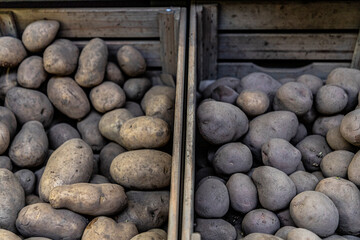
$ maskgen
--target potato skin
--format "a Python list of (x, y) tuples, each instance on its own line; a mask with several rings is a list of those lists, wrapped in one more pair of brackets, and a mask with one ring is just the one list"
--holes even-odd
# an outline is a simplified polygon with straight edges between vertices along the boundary
[(85, 93), (81, 88), (72, 78), (68, 77), (52, 77), (49, 81), (47, 87), (47, 93), (50, 100), (54, 105), (57, 109), (70, 118), (75, 119), (79, 119), (84, 117), (90, 110), (90, 104), (88, 99)]
[(15, 223), (17, 216), (19, 212), (25, 205), (25, 194), (23, 189), (18, 180), (12, 172), (4, 168), (0, 168), (0, 201), (0, 229), (6, 229), (10, 231), (15, 232), (16, 228), (15, 227)]
[(121, 86), (123, 86), (125, 79), (123, 74), (119, 68), (115, 63), (109, 61), (107, 64), (106, 69), (105, 78), (109, 81), (113, 82)]
[(3, 154), (8, 148), (10, 144), (10, 132), (6, 124), (2, 122), (0, 122), (0, 154)]
[(44, 127), (48, 127), (51, 122), (53, 117), (54, 111), (53, 107), (47, 96), (39, 91), (27, 89), (19, 87), (14, 87), (7, 92), (5, 100), (5, 107), (9, 108), (16, 116), (18, 121), (21, 125), (28, 121), (36, 120), (42, 123)]
[(348, 179), (359, 187), (360, 185), (360, 177), (359, 173), (360, 165), (360, 151), (358, 151), (354, 156), (351, 161), (349, 165), (347, 173), (348, 175)]
[(234, 240), (236, 239), (236, 228), (226, 221), (222, 219), (207, 219), (197, 218), (196, 221), (195, 231), (200, 233), (202, 238), (202, 239), (215, 240), (219, 239)]
[(78, 131), (70, 125), (66, 123), (60, 123), (51, 127), (48, 131), (48, 136), (50, 148), (54, 150), (56, 149), (68, 140), (75, 138), (80, 138), (80, 135)]
[(351, 144), (344, 139), (341, 134), (340, 130), (340, 126), (336, 126), (328, 130), (328, 131), (326, 135), (326, 140), (329, 146), (334, 150), (345, 150), (353, 152), (355, 152), (356, 148), (356, 147)]
[(124, 45), (118, 50), (117, 55), (117, 59), (120, 67), (123, 72), (130, 77), (136, 77), (141, 75), (145, 73), (146, 69), (146, 63), (144, 58), (140, 52), (136, 49), (133, 47), (129, 45)]
[(75, 80), (80, 86), (85, 87), (91, 87), (99, 85), (104, 79), (106, 66), (107, 65), (108, 51), (106, 43), (102, 39), (98, 38), (94, 38), (87, 44), (81, 52), (79, 59), (79, 63), (77, 71), (75, 75)]
[(358, 147), (360, 146), (360, 132), (359, 125), (357, 119), (359, 119), (360, 117), (360, 109), (356, 109), (346, 114), (342, 120), (340, 126), (340, 132), (343, 138), (350, 143)]
[(256, 233), (261, 233), (274, 234), (280, 227), (280, 222), (277, 216), (272, 212), (265, 209), (255, 209), (246, 214), (242, 222), (242, 229), (244, 230), (245, 234)]
[(296, 171), (289, 176), (294, 183), (296, 187), (296, 190), (297, 194), (298, 194), (305, 191), (311, 191), (315, 190), (315, 188), (319, 181), (316, 176), (308, 172), (302, 171)]
[(159, 118), (144, 116), (134, 118), (130, 119), (125, 122), (120, 129), (120, 142), (122, 146), (129, 150), (133, 150), (145, 148), (157, 148), (162, 147), (166, 145), (170, 139), (170, 133), (171, 131), (167, 123), (163, 120)]
[(339, 150), (337, 151), (333, 151), (326, 155), (325, 156), (322, 160), (320, 164), (320, 167), (322, 172), (325, 177), (339, 177), (346, 178), (349, 165), (354, 156), (354, 153), (344, 150)]
[(32, 52), (38, 52), (46, 48), (55, 38), (60, 26), (59, 22), (54, 20), (39, 20), (29, 24), (25, 29), (22, 35), (22, 41), (28, 51)]
[(83, 182), (88, 182), (91, 176), (93, 167), (93, 153), (91, 148), (83, 140), (79, 139), (71, 139), (66, 142), (53, 152), (48, 161), (43, 174), (40, 181), (39, 190), (39, 194), (41, 199), (47, 202), (49, 201), (50, 192), (54, 187), (76, 183)]
[(166, 86), (156, 85), (158, 86), (154, 86), (147, 91), (141, 101), (141, 106), (144, 111), (147, 109), (147, 105), (152, 97), (159, 95), (165, 95), (172, 101), (170, 102), (175, 102), (175, 88), (169, 87), (170, 86)]
[(47, 76), (47, 74), (43, 66), (43, 58), (38, 56), (33, 56), (26, 58), (24, 61), (23, 60), (19, 66), (17, 74), (17, 80), (20, 86), (27, 88), (32, 88), (34, 89), (39, 88), (42, 83), (46, 80)]
[(110, 167), (112, 162), (115, 157), (122, 153), (126, 151), (125, 149), (118, 144), (114, 143), (115, 142), (111, 142), (102, 148), (102, 149), (99, 155), (99, 170), (102, 175), (106, 177), (110, 180), (112, 179), (110, 173)]
[(328, 116), (321, 116), (317, 118), (313, 124), (312, 129), (312, 133), (315, 134), (320, 135), (325, 137), (329, 129), (340, 125), (342, 120), (344, 117), (344, 115), (340, 114), (336, 114), (338, 115)]
[(137, 235), (130, 239), (131, 240), (164, 240), (167, 238), (164, 238), (159, 234), (155, 232), (151, 232), (147, 231), (148, 232), (144, 232)]
[(252, 233), (248, 235), (242, 240), (284, 240), (280, 238), (269, 234), (261, 233)]
[(118, 85), (114, 83), (109, 81), (106, 81), (101, 84), (93, 88), (90, 92), (90, 99), (93, 106), (98, 112), (102, 113), (113, 110), (113, 109), (123, 107), (124, 103), (125, 105), (126, 98), (124, 90)]
[(4, 37), (0, 37), (0, 67), (15, 67), (19, 65), (20, 63), (27, 55), (26, 51), (22, 43), (19, 39), (13, 37), (7, 36), (2, 36)]
[(87, 220), (82, 216), (68, 210), (64, 209), (53, 209), (50, 204), (46, 203), (38, 203), (36, 204), (28, 205), (21, 210), (16, 221), (16, 226), (18, 230), (23, 236), (28, 237), (32, 236), (35, 237), (46, 237), (50, 238), (54, 240), (69, 239), (80, 239), (85, 228), (87, 224)]
[(269, 107), (270, 103), (269, 99), (266, 93), (265, 93), (261, 91), (249, 90), (245, 90), (240, 93), (236, 100), (236, 105), (242, 109), (248, 116), (257, 116), (266, 112)]
[(77, 61), (79, 56), (79, 50), (77, 46), (69, 40), (65, 39), (58, 39), (53, 43), (45, 49), (43, 56), (44, 66), (45, 70), (49, 73), (61, 76), (70, 75), (75, 71), (77, 65)]
[(0, 239), (9, 240), (22, 240), (21, 238), (12, 232), (4, 229), (0, 229)]
[(17, 86), (18, 85), (17, 80), (17, 69), (11, 69), (11, 70), (8, 68), (6, 73), (0, 76), (0, 100), (3, 101), (5, 100), (6, 93), (12, 88)]
[(34, 189), (36, 180), (35, 174), (31, 171), (28, 169), (22, 169), (14, 173), (15, 177), (16, 176), (24, 190), (25, 194), (28, 195), (32, 193)]
[(59, 186), (52, 189), (49, 196), (49, 202), (53, 208), (66, 208), (74, 212), (82, 214), (94, 216), (107, 215), (113, 215), (124, 209), (127, 203), (127, 198), (125, 194), (124, 188), (117, 184), (112, 184), (108, 183), (102, 184), (77, 183), (75, 184)]
[(110, 166), (110, 173), (112, 178), (119, 184), (127, 188), (143, 190), (153, 190), (163, 188), (169, 186), (171, 175), (171, 156), (167, 153), (156, 150), (144, 149), (146, 150), (139, 150), (124, 152), (115, 157)]
[(132, 78), (125, 81), (123, 88), (126, 94), (127, 99), (131, 100), (132, 101), (140, 101), (143, 97), (145, 93), (149, 90), (152, 85), (151, 81), (147, 78)]
[(287, 240), (309, 240), (307, 239), (316, 240), (321, 240), (321, 238), (317, 236), (314, 232), (309, 231), (308, 229), (302, 228), (295, 228), (289, 232), (287, 236)]
[(318, 77), (314, 75), (308, 74), (304, 74), (300, 76), (296, 79), (296, 82), (299, 82), (305, 84), (311, 91), (313, 95), (316, 95), (317, 91), (323, 86), (323, 80)]
[(84, 231), (82, 238), (82, 240), (104, 239), (111, 240), (129, 240), (138, 234), (138, 231), (133, 223), (129, 223), (123, 222), (116, 223), (113, 219), (107, 217), (98, 217), (93, 219), (87, 226)]
[(318, 112), (325, 115), (330, 115), (335, 114), (340, 112), (347, 106), (348, 100), (348, 96), (344, 90), (340, 87), (333, 85), (326, 85), (321, 87), (318, 91), (316, 95), (315, 101), (315, 105)]

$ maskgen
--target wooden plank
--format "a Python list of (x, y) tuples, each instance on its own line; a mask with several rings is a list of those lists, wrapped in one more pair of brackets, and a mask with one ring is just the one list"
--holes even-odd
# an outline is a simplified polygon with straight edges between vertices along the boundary
[[(161, 62), (160, 51), (160, 42), (158, 41), (114, 41), (109, 40), (105, 41), (108, 47), (109, 54), (109, 58), (112, 60), (116, 59), (116, 55), (119, 48), (124, 45), (131, 45), (140, 51), (144, 57), (147, 63), (148, 68), (149, 67), (160, 67), (162, 66)], [(73, 41), (80, 49), (80, 50), (90, 41)]]
[(274, 1), (247, 1), (220, 1), (221, 7), (219, 18), (219, 29), (221, 30), (278, 29), (359, 29), (360, 25), (360, 1), (343, 1), (339, 0), (333, 1), (282, 1), (278, 0)]
[(14, 18), (13, 13), (10, 11), (0, 11), (0, 36), (11, 36), (16, 38), (18, 37), (16, 24)]
[(288, 77), (295, 78), (303, 74), (312, 74), (317, 76), (323, 79), (326, 79), (328, 74), (334, 69), (338, 67), (350, 67), (350, 63), (336, 62), (328, 62), (330, 63), (322, 62), (315, 62), (304, 67), (296, 68), (269, 68), (261, 67), (253, 63), (249, 62), (245, 62), (241, 63), (219, 63), (219, 73), (218, 78), (227, 76), (231, 76), (241, 78), (253, 72), (262, 72), (266, 73), (270, 75), (276, 79), (286, 78)]
[(177, 62), (175, 61), (177, 54), (177, 48), (178, 42), (176, 39), (176, 31), (179, 29), (175, 29), (176, 21), (174, 13), (170, 8), (169, 11), (164, 11), (159, 14), (159, 31), (161, 46), (161, 55), (163, 67), (163, 72), (168, 73), (174, 75), (176, 74), (176, 66)]
[(316, 60), (320, 59), (343, 60), (351, 60), (355, 46), (357, 37), (357, 34), (348, 33), (336, 34), (328, 34), (324, 33), (316, 34), (277, 34), (256, 33), (252, 34), (223, 34), (219, 35), (219, 59), (301, 59)]
[(185, 86), (185, 69), (186, 35), (186, 9), (182, 7), (180, 22), (178, 31), (179, 31), (177, 63), (175, 106), (174, 121), (173, 141), (172, 164), (170, 192), (170, 197), (169, 214), (167, 238), (169, 240), (178, 239), (179, 235), (180, 221), (180, 214), (182, 178), (183, 141), (183, 121), (185, 117), (183, 110), (185, 102), (184, 98)]
[[(36, 20), (43, 19), (50, 19), (57, 20), (62, 24), (58, 36), (66, 38), (90, 38), (94, 37), (113, 38), (148, 38), (159, 37), (158, 18), (159, 11), (163, 11), (167, 8), (51, 8), (47, 9), (43, 8), (37, 9), (22, 9), (19, 8), (15, 9), (7, 9), (14, 13), (15, 18), (20, 35), (24, 31), (25, 27), (30, 23)], [(179, 11), (179, 8), (172, 8), (173, 11)]]
[(351, 68), (353, 68), (360, 69), (360, 29), (359, 32), (356, 42), (353, 55), (352, 57)]
[(197, 40), (197, 77), (200, 79), (204, 79), (204, 72), (203, 67), (204, 65), (203, 60), (204, 62), (203, 51), (203, 24), (203, 6), (201, 5), (196, 5), (194, 6), (196, 14), (195, 18), (196, 16)]

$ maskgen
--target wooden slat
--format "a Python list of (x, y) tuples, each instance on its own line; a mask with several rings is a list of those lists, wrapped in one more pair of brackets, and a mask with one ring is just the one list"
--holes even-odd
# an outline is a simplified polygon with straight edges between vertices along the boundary
[(327, 63), (315, 62), (311, 64), (304, 67), (296, 68), (268, 68), (257, 66), (256, 64), (248, 62), (244, 62), (242, 63), (219, 63), (218, 66), (219, 71), (218, 78), (227, 76), (231, 76), (241, 78), (253, 72), (262, 72), (266, 73), (270, 75), (276, 79), (291, 77), (295, 78), (303, 74), (312, 74), (326, 80), (328, 74), (334, 69), (338, 67), (350, 67), (350, 63), (343, 63), (339, 62), (339, 63), (334, 62)]
[(360, 1), (343, 1), (339, 0), (333, 1), (278, 1), (250, 1), (220, 1), (221, 7), (219, 18), (219, 29), (221, 30), (278, 29), (359, 29), (360, 25)]
[[(35, 20), (44, 19), (49, 19), (58, 20), (61, 24), (61, 28), (59, 32), (59, 37), (72, 38), (88, 38), (92, 37), (121, 38), (140, 38), (159, 37), (158, 18), (159, 11), (163, 11), (167, 8), (81, 8), (59, 8), (53, 9), (7, 9), (13, 12), (19, 29), (19, 33), (22, 33), (27, 25)], [(178, 11), (180, 8), (173, 8), (173, 11)]]
[[(105, 41), (108, 47), (109, 55), (110, 59), (114, 60), (115, 58), (116, 60), (116, 55), (119, 48), (124, 45), (131, 45), (140, 51), (146, 60), (147, 64), (147, 66), (152, 67), (160, 67), (162, 66), (161, 62), (160, 53), (160, 42), (158, 41), (117, 41), (113, 40), (115, 41)], [(89, 42), (87, 41), (72, 41), (81, 49)]]
[(355, 46), (352, 58), (351, 67), (352, 68), (360, 69), (360, 29), (359, 32)]
[(357, 37), (357, 34), (346, 33), (342, 34), (275, 34), (258, 33), (254, 34), (223, 34), (219, 36), (219, 59), (297, 59), (316, 60), (320, 59), (327, 60), (351, 60)]
[(197, 40), (197, 77), (200, 79), (205, 79), (204, 74), (204, 65), (203, 60), (204, 62), (203, 51), (203, 6), (201, 5), (196, 5), (192, 7), (196, 8), (195, 9), (196, 14), (195, 18), (196, 16)]
[(7, 36), (18, 37), (16, 24), (14, 18), (13, 13), (10, 11), (0, 11), (0, 36)]

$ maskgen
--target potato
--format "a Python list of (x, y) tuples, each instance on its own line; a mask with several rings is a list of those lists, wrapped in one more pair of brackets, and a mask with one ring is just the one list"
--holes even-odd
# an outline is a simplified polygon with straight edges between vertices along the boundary
[(101, 134), (99, 130), (98, 125), (102, 116), (96, 112), (92, 111), (81, 121), (77, 123), (77, 128), (80, 133), (83, 140), (91, 147), (93, 151), (100, 151), (106, 143), (105, 139)]
[(195, 188), (197, 188), (199, 182), (203, 179), (209, 176), (214, 176), (216, 175), (214, 169), (211, 167), (204, 167), (200, 169), (195, 173)]
[(249, 234), (252, 233), (262, 233), (273, 234), (280, 228), (280, 224), (279, 220), (276, 215), (272, 212), (265, 209), (255, 209), (257, 210), (253, 210), (246, 214), (243, 220), (242, 224), (242, 228), (247, 236)]
[(106, 81), (93, 88), (90, 92), (90, 99), (93, 106), (97, 111), (102, 113), (110, 111), (116, 108), (120, 108), (121, 107), (125, 104), (126, 98), (125, 93), (122, 88), (118, 85), (114, 83), (109, 81)]
[(110, 173), (112, 178), (120, 185), (130, 189), (151, 190), (160, 189), (169, 186), (171, 175), (171, 161), (172, 163), (171, 155), (157, 150), (143, 149), (145, 150), (139, 150), (124, 152), (115, 157), (110, 166)]
[(221, 85), (217, 87), (212, 91), (212, 93), (211, 98), (217, 101), (219, 101), (234, 104), (236, 101), (239, 95), (236, 91), (229, 87), (225, 85)]
[(289, 176), (290, 178), (294, 183), (296, 187), (296, 193), (298, 194), (305, 191), (311, 191), (315, 190), (315, 188), (319, 181), (316, 176), (315, 176), (308, 172), (302, 171), (296, 171)]
[(18, 180), (12, 172), (4, 168), (0, 168), (0, 193), (1, 191), (0, 198), (0, 228), (8, 230), (14, 232), (16, 231), (15, 224), (16, 219), (19, 212), (25, 205), (25, 196), (24, 191)]
[(107, 178), (104, 176), (96, 174), (93, 174), (89, 182), (89, 183), (96, 184), (110, 183), (108, 178)]
[(309, 135), (296, 145), (296, 148), (301, 152), (302, 156), (302, 161), (306, 169), (311, 172), (315, 171), (320, 170), (320, 164), (322, 160), (323, 157), (327, 154), (331, 152), (330, 148), (327, 144), (325, 138), (319, 135)]
[(134, 117), (133, 116), (127, 109), (116, 109), (111, 111), (104, 114), (100, 120), (98, 125), (99, 127), (100, 133), (106, 138), (121, 144), (120, 134), (120, 130), (123, 124), (128, 120)]
[(49, 196), (49, 202), (53, 208), (66, 208), (74, 212), (82, 214), (94, 216), (107, 215), (113, 215), (124, 209), (127, 203), (127, 198), (125, 194), (124, 188), (119, 185), (107, 183), (103, 184), (78, 183), (74, 184), (59, 186), (52, 189)]
[(333, 85), (325, 85), (320, 88), (316, 95), (315, 102), (315, 106), (318, 112), (325, 115), (330, 115), (338, 113), (342, 111), (347, 105), (348, 101), (348, 97), (346, 93), (343, 88)]
[(28, 205), (39, 203), (43, 203), (43, 202), (37, 195), (31, 194), (29, 196), (28, 194), (25, 198), (25, 203), (26, 207)]
[(311, 91), (313, 95), (316, 95), (318, 91), (323, 85), (323, 80), (316, 76), (311, 74), (304, 74), (300, 76), (296, 79), (296, 82), (299, 82), (305, 84)]
[(340, 126), (335, 126), (337, 127), (330, 128), (327, 133), (326, 136), (326, 140), (329, 146), (334, 150), (345, 150), (353, 152), (356, 150), (356, 147), (351, 144), (344, 139), (341, 134), (340, 130)]
[(23, 59), (27, 56), (27, 53), (22, 43), (19, 39), (9, 36), (3, 36), (1, 37), (0, 38), (0, 67), (14, 67), (18, 66)]
[(230, 202), (229, 194), (227, 189), (224, 183), (220, 180), (216, 178), (208, 178), (202, 180), (199, 184), (198, 188), (195, 192), (194, 203), (194, 209), (199, 217), (208, 218), (220, 218), (224, 216), (227, 212), (229, 208)]
[(129, 150), (134, 150), (144, 148), (157, 148), (162, 147), (166, 145), (170, 139), (170, 129), (167, 123), (163, 120), (159, 118), (144, 116), (134, 118), (130, 119), (123, 123), (120, 129), (120, 144), (124, 147)]
[(24, 239), (26, 240), (52, 240), (50, 238), (38, 237), (31, 237), (29, 238)]
[(323, 239), (324, 240), (345, 240), (347, 239), (343, 237), (335, 234), (333, 235), (332, 235), (328, 237)]
[(324, 157), (321, 162), (320, 167), (322, 172), (325, 177), (339, 177), (346, 178), (349, 165), (354, 156), (354, 153), (344, 150), (337, 150), (339, 151), (335, 151), (331, 152)]
[(47, 93), (50, 100), (58, 110), (64, 114), (68, 117), (74, 119), (81, 119), (89, 113), (90, 109), (90, 104), (86, 95), (82, 88), (78, 85), (76, 83), (72, 78), (68, 77), (52, 77), (49, 81), (47, 87)]
[(245, 173), (249, 171), (253, 163), (253, 161), (250, 149), (245, 145), (239, 142), (231, 142), (233, 143), (228, 143), (219, 148), (216, 152), (214, 158), (212, 162), (214, 169), (218, 174), (230, 175), (234, 173)]
[(281, 227), (275, 234), (275, 236), (276, 236), (283, 239), (287, 239), (288, 233), (292, 230), (296, 228), (297, 227), (289, 226), (283, 226), (285, 227)]
[(22, 169), (14, 173), (15, 177), (16, 176), (24, 190), (25, 194), (28, 195), (32, 193), (35, 187), (36, 178), (34, 173), (31, 171), (27, 169)]
[(133, 47), (129, 45), (123, 45), (117, 52), (117, 57), (118, 63), (121, 69), (127, 76), (132, 77), (136, 77), (141, 75), (145, 73), (146, 69), (146, 63), (144, 58), (140, 52), (136, 49)]
[(5, 123), (1, 122), (0, 123), (0, 154), (2, 154), (6, 152), (9, 146), (10, 142), (10, 131)]
[(17, 125), (17, 121), (15, 116), (13, 112), (8, 108), (6, 107), (0, 106), (0, 116), (1, 122), (5, 124), (7, 127), (10, 133), (10, 138), (13, 139), (13, 138), (16, 134)]
[(360, 146), (360, 130), (359, 125), (357, 120), (360, 118), (360, 109), (356, 109), (346, 114), (342, 120), (340, 126), (340, 132), (343, 138), (350, 143), (358, 147)]
[(281, 226), (295, 226), (295, 224), (292, 219), (291, 217), (289, 208), (282, 210), (278, 212), (276, 213), (278, 214), (276, 214), (279, 219)]
[(101, 216), (93, 219), (86, 227), (82, 237), (82, 240), (104, 239), (111, 240), (129, 240), (133, 237), (138, 234), (138, 231), (133, 223), (128, 223), (122, 222), (116, 223), (113, 219), (106, 217)]
[(308, 112), (301, 116), (299, 116), (299, 121), (300, 121), (306, 125), (308, 126), (312, 126), (312, 125), (317, 118), (319, 117), (319, 113), (316, 110), (314, 106), (314, 104), (311, 109)]
[(251, 90), (245, 90), (240, 93), (236, 100), (236, 105), (242, 109), (248, 116), (257, 116), (264, 113), (268, 110), (270, 103), (269, 99), (266, 93), (261, 91)]
[(143, 232), (153, 228), (157, 228), (162, 226), (167, 220), (169, 211), (169, 201), (170, 195), (169, 191), (128, 191), (126, 194), (128, 198), (128, 207), (122, 212), (117, 216), (117, 222), (130, 222), (135, 224), (139, 232)]
[(5, 100), (6, 93), (12, 88), (17, 86), (18, 85), (17, 80), (17, 69), (10, 69), (8, 68), (5, 74), (1, 75), (0, 73), (0, 100), (3, 101)]
[(360, 184), (360, 178), (359, 174), (360, 164), (360, 151), (358, 151), (354, 156), (351, 161), (348, 167), (348, 172), (347, 170), (348, 178), (348, 179), (358, 186), (359, 188)]
[(63, 76), (72, 74), (76, 68), (79, 55), (79, 50), (77, 46), (72, 42), (66, 39), (59, 39), (46, 48), (43, 54), (44, 69), (49, 73), (56, 75)]
[(174, 116), (175, 102), (165, 95), (157, 95), (148, 99), (147, 103), (146, 104), (146, 108), (144, 109), (146, 116), (156, 117), (162, 119), (167, 122), (170, 127), (172, 128), (174, 123)]
[(199, 106), (196, 113), (198, 126), (200, 133), (204, 139), (213, 144), (221, 144), (226, 143), (231, 141), (235, 141), (245, 134), (248, 129), (248, 119), (246, 115), (237, 107), (228, 103), (220, 102), (212, 100), (207, 101), (203, 101)]
[(27, 121), (23, 126), (20, 132), (16, 136), (12, 142), (9, 151), (9, 156), (12, 161), (18, 166), (23, 167), (36, 167), (41, 165), (45, 160), (47, 156), (48, 150), (48, 141), (46, 133), (43, 126), (40, 122), (36, 121)]
[(253, 154), (254, 159), (261, 162), (261, 148), (263, 144), (267, 142), (272, 138), (281, 138), (290, 141), (296, 134), (299, 122), (295, 114), (291, 112), (287, 111), (277, 111), (273, 112), (270, 112), (257, 117), (250, 121), (249, 125), (249, 129), (244, 138), (243, 143), (249, 147)]
[(287, 240), (321, 240), (321, 238), (319, 237), (313, 232), (303, 228), (295, 228), (289, 232), (287, 236)]
[(230, 88), (234, 90), (237, 90), (240, 85), (240, 79), (233, 77), (223, 77), (216, 80), (217, 81), (214, 80), (200, 81), (199, 92), (200, 90), (202, 94), (204, 99), (209, 98), (210, 98), (213, 92), (217, 87), (221, 86), (225, 86)]
[(310, 173), (315, 176), (316, 178), (317, 176), (317, 178), (320, 182), (323, 178), (324, 180), (324, 177), (321, 171), (317, 171)]
[(294, 172), (299, 164), (301, 160), (301, 155), (300, 151), (293, 146), (287, 141), (283, 139), (279, 138), (271, 138), (268, 142), (263, 144), (261, 148), (262, 156), (262, 161), (265, 166), (270, 166), (278, 169), (286, 173), (286, 174), (290, 174)]
[(56, 149), (68, 140), (75, 138), (80, 138), (80, 135), (78, 131), (70, 125), (66, 123), (60, 123), (51, 127), (48, 131), (48, 136), (50, 148), (55, 150)]
[(290, 204), (290, 213), (296, 225), (301, 228), (304, 228), (313, 232), (321, 237), (326, 237), (332, 235), (338, 227), (339, 219), (339, 213), (335, 205), (328, 196), (322, 193), (314, 191), (305, 191), (295, 196), (292, 200)]
[(175, 102), (175, 88), (170, 87), (166, 86), (154, 86), (148, 90), (141, 101), (141, 106), (144, 111), (147, 107), (149, 100), (150, 99), (155, 96), (160, 95), (165, 95), (173, 102)]
[(269, 234), (259, 233), (253, 233), (248, 235), (242, 240), (284, 240), (280, 238)]
[(66, 142), (53, 152), (48, 161), (43, 174), (40, 181), (39, 190), (39, 194), (42, 200), (48, 202), (49, 200), (50, 191), (54, 188), (58, 186), (66, 185), (76, 183), (85, 182), (89, 181), (92, 173), (93, 165), (93, 154), (90, 146), (86, 144), (83, 140), (79, 139), (71, 139)]
[(167, 233), (162, 229), (158, 228), (154, 228), (147, 231), (148, 232), (154, 232), (161, 236), (161, 237), (165, 239), (167, 238)]
[(54, 240), (67, 239), (80, 239), (85, 228), (87, 224), (87, 220), (80, 215), (65, 209), (53, 209), (50, 204), (46, 203), (38, 203), (36, 204), (28, 205), (21, 210), (16, 221), (16, 226), (19, 232), (25, 237), (46, 237), (50, 238)]
[(22, 41), (28, 51), (32, 52), (39, 52), (46, 48), (55, 38), (60, 26), (59, 22), (54, 20), (39, 20), (33, 22), (26, 26), (26, 27), (22, 35)]
[(13, 169), (13, 168), (10, 158), (6, 156), (0, 156), (0, 168), (4, 168), (10, 171)]
[(22, 238), (21, 238), (12, 232), (4, 229), (0, 229), (0, 239), (9, 240), (22, 240)]
[(126, 104), (125, 102), (124, 108), (131, 112), (134, 117), (143, 116), (144, 114), (144, 113), (140, 105), (141, 104), (139, 104), (135, 102), (130, 101), (126, 101)]
[(127, 99), (134, 101), (138, 101), (142, 99), (145, 94), (150, 88), (152, 86), (151, 81), (147, 78), (131, 78), (125, 81), (123, 88), (126, 94)]
[(27, 89), (19, 87), (14, 87), (7, 92), (5, 100), (5, 107), (9, 108), (15, 115), (19, 123), (23, 124), (28, 121), (36, 120), (42, 123), (44, 127), (48, 127), (51, 122), (53, 117), (54, 111), (53, 107), (48, 98), (48, 97), (39, 91)]
[(344, 238), (348, 240), (359, 240), (360, 238), (355, 236), (349, 235), (343, 235)]
[(42, 83), (46, 80), (47, 76), (47, 74), (44, 69), (42, 57), (36, 56), (32, 56), (27, 58), (23, 61), (21, 63), (19, 66), (17, 73), (17, 80), (20, 86), (27, 88), (32, 88), (34, 89), (39, 88)]
[(141, 233), (137, 235), (130, 239), (131, 240), (166, 240), (167, 238), (163, 236), (156, 232), (151, 232), (149, 229), (149, 231)]
[(339, 114), (331, 116), (326, 116), (318, 117), (313, 124), (312, 130), (313, 134), (317, 134), (326, 137), (326, 135), (329, 129), (334, 128), (332, 127), (340, 126), (341, 122), (345, 115)]
[(313, 102), (313, 96), (311, 91), (305, 84), (298, 82), (290, 82), (281, 86), (277, 91), (275, 96), (274, 101), (273, 107), (275, 111), (284, 110), (291, 111), (298, 115), (303, 115), (311, 109)]
[(99, 85), (104, 79), (107, 62), (108, 56), (108, 49), (106, 44), (101, 38), (95, 38), (90, 41), (86, 45), (82, 50), (79, 59), (79, 63), (77, 71), (75, 75), (75, 80), (80, 86), (85, 87), (93, 87)]
[(260, 204), (265, 208), (272, 211), (275, 211), (283, 209), (287, 207), (291, 200), (296, 194), (296, 189), (295, 185), (289, 177), (283, 172), (275, 168), (267, 166), (262, 166), (255, 169), (252, 175), (252, 178), (257, 188)]
[(347, 180), (337, 177), (331, 177), (321, 180), (316, 188), (316, 191), (323, 193), (331, 199), (335, 205), (339, 213), (339, 223), (338, 232), (345, 234), (358, 235), (360, 232), (360, 192), (358, 188), (351, 182)]
[(99, 165), (99, 169), (101, 174), (106, 177), (110, 180), (112, 179), (110, 173), (110, 167), (112, 162), (115, 157), (122, 153), (126, 151), (124, 148), (117, 144), (112, 142), (111, 142), (102, 148), (102, 149), (99, 156), (100, 158)]
[(105, 78), (109, 81), (113, 82), (121, 86), (123, 86), (125, 79), (123, 74), (119, 68), (115, 63), (109, 61), (107, 64), (106, 69)]
[(304, 124), (300, 123), (299, 124), (297, 130), (297, 132), (295, 136), (290, 140), (290, 142), (292, 145), (296, 145), (297, 144), (302, 140), (308, 135), (308, 132)]
[(236, 229), (229, 223), (222, 219), (208, 219), (196, 218), (195, 232), (199, 232), (201, 235), (201, 239), (208, 240), (220, 240), (218, 239), (235, 240), (236, 238)]

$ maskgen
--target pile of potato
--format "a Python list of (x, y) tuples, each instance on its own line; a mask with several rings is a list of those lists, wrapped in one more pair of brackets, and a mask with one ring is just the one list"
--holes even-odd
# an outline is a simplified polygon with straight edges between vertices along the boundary
[(255, 72), (242, 78), (226, 77), (215, 80), (206, 80), (201, 82), (198, 91), (198, 106), (196, 114), (198, 133), (196, 143), (196, 179), (194, 204), (196, 216), (194, 231), (200, 233), (203, 240), (233, 240), (237, 239), (252, 240), (315, 240), (319, 239), (336, 240), (351, 240), (360, 239), (360, 150), (360, 109), (357, 105), (360, 100), (360, 70), (346, 68), (337, 68), (332, 71), (325, 80), (309, 74), (302, 75), (297, 78), (287, 78), (276, 80), (265, 73)]
[(107, 44), (100, 38), (91, 39), (81, 51), (72, 41), (65, 39), (56, 39), (60, 26), (59, 22), (51, 20), (41, 20), (29, 24), (24, 31), (21, 40), (8, 36), (0, 37), (0, 65), (5, 72), (0, 79), (0, 239), (81, 239), (85, 240), (102, 239), (132, 240), (143, 239), (166, 240), (166, 225), (168, 216), (172, 157), (171, 152), (171, 140), (175, 103), (175, 85), (170, 75), (164, 74), (149, 79), (145, 77), (146, 62), (140, 51), (126, 44), (118, 49), (114, 62), (109, 61)]

